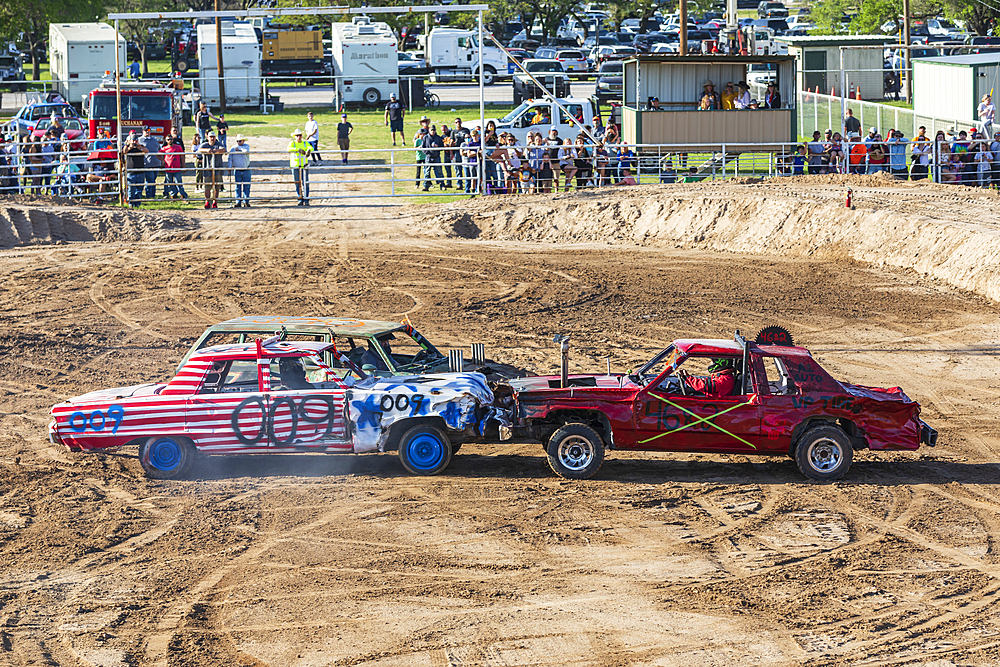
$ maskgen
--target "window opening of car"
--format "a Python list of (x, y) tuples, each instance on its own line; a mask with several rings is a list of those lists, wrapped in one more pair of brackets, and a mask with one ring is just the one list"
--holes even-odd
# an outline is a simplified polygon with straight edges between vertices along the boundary
[(658, 353), (642, 366), (629, 376), (632, 381), (638, 384), (645, 385), (660, 374), (667, 367), (675, 364), (680, 355), (680, 351), (673, 345), (671, 345)]
[(531, 73), (563, 73), (564, 69), (560, 63), (553, 61), (547, 62), (543, 61), (528, 62), (525, 67), (526, 70)]
[(772, 395), (794, 395), (798, 393), (797, 388), (791, 379), (784, 361), (780, 358), (776, 357), (763, 357), (763, 364), (767, 378), (769, 388)]
[(612, 75), (623, 75), (623, 63), (619, 61), (617, 62), (602, 64), (599, 74), (603, 76)]
[(391, 360), (397, 371), (410, 371), (415, 372), (434, 364), (444, 358), (439, 352), (425, 349), (412, 338), (403, 331), (398, 331), (382, 335), (377, 337), (378, 344)]
[(272, 391), (298, 391), (312, 389), (332, 388), (336, 386), (329, 379), (325, 370), (318, 364), (316, 359), (310, 355), (303, 357), (288, 357), (272, 359), (269, 368)]
[(255, 392), (259, 390), (257, 371), (257, 363), (254, 358), (253, 360), (235, 360), (231, 362), (227, 371), (220, 391), (224, 393), (239, 392)]
[[(711, 374), (709, 370), (719, 356), (691, 356), (684, 359), (674, 372), (662, 379), (656, 390), (665, 393), (689, 396), (705, 396), (694, 391), (686, 383), (682, 388), (680, 372), (684, 371), (688, 376), (703, 377), (709, 377)], [(727, 395), (734, 396), (743, 396), (743, 385), (740, 370), (741, 360), (737, 357), (724, 357), (733, 359), (736, 365), (735, 384), (733, 390)]]
[(523, 103), (517, 107), (501, 119), (501, 122), (506, 123), (510, 123), (520, 116), (521, 112), (530, 105), (527, 103)]
[(550, 124), (550, 119), (548, 119), (550, 111), (549, 105), (538, 105), (528, 108), (525, 113), (521, 118), (527, 121), (522, 123), (522, 126), (526, 127), (536, 123), (532, 122), (536, 113), (540, 108), (543, 112), (543, 118), (541, 122), (536, 124)]
[(567, 105), (564, 105), (565, 109), (570, 112), (572, 118), (567, 118), (566, 113), (560, 108), (560, 124), (568, 124), (571, 122), (580, 122), (583, 117), (583, 107), (579, 104), (571, 104)]

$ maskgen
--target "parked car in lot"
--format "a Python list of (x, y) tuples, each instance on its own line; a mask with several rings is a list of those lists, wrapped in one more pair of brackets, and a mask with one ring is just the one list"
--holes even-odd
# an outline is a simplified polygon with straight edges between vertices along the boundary
[(757, 9), (758, 18), (785, 18), (789, 16), (788, 10), (783, 3), (779, 2), (764, 0), (758, 4)]
[[(548, 92), (558, 97), (568, 97), (570, 90), (570, 81), (562, 63), (554, 59), (529, 59), (522, 62), (522, 67), (545, 87)], [(535, 81), (521, 70), (517, 70), (513, 75), (512, 79), (514, 104), (520, 104), (523, 100), (544, 96), (544, 92), (536, 85)]]
[[(61, 140), (63, 142), (70, 142), (70, 151), (82, 151), (87, 147), (88, 129), (78, 117), (63, 117), (58, 119), (65, 131)], [(31, 133), (33, 137), (43, 138), (46, 132), (52, 125), (51, 118), (43, 118), (36, 123)]]
[[(674, 341), (637, 370), (622, 374), (579, 374), (522, 378), (497, 386), (494, 391), (500, 416), (509, 424), (507, 434), (543, 442), (552, 471), (567, 479), (587, 479), (600, 470), (607, 449), (790, 456), (804, 475), (815, 480), (837, 480), (849, 471), (855, 450), (917, 450), (921, 444), (935, 446), (938, 433), (920, 418), (920, 407), (898, 387), (884, 390), (835, 380), (803, 347), (795, 346), (786, 330), (769, 326), (753, 340), (746, 340), (737, 332), (733, 339), (687, 339)], [(569, 340), (563, 341), (565, 356)]]
[[(461, 442), (476, 437), (478, 426), (490, 413), (493, 396), (484, 376), (475, 373), (376, 378), (365, 373), (331, 342), (282, 341), (276, 336), (269, 339), (204, 348), (191, 355), (170, 381), (95, 391), (60, 402), (51, 409), (50, 440), (73, 451), (89, 451), (131, 444), (138, 445), (140, 463), (150, 478), (175, 479), (195, 471), (198, 455), (305, 453), (355, 453), (398, 450), (401, 463), (412, 474), (433, 475), (445, 469)], [(332, 366), (323, 360), (326, 353), (333, 354)]]
[(20, 55), (13, 53), (0, 53), (0, 84), (7, 84), (11, 85), (12, 90), (26, 90), (26, 78)]
[(601, 65), (597, 75), (595, 87), (595, 94), (600, 104), (608, 102), (615, 101), (621, 102), (623, 97), (623, 70), (624, 64), (622, 60), (606, 61)]
[(53, 113), (58, 117), (78, 117), (76, 110), (69, 104), (63, 103), (29, 102), (21, 108), (18, 112), (8, 123), (8, 130), (12, 133), (16, 133), (19, 137), (23, 137), (31, 133), (40, 120), (50, 118)]
[(399, 73), (409, 75), (422, 73), (427, 70), (426, 60), (410, 52), (397, 51), (397, 57)]
[(589, 71), (590, 66), (582, 51), (578, 50), (560, 50), (555, 54), (555, 59), (560, 62), (567, 73), (581, 74)]

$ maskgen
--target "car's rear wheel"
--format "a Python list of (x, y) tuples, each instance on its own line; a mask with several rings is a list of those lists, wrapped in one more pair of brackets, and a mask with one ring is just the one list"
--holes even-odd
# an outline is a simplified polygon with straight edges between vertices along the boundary
[(429, 476), (437, 474), (446, 468), (450, 462), (453, 452), (451, 443), (446, 433), (440, 428), (425, 424), (421, 424), (410, 429), (400, 438), (398, 450), (400, 461), (405, 469), (412, 474)]
[(190, 439), (179, 436), (150, 437), (140, 445), (140, 463), (149, 477), (156, 479), (177, 479), (186, 476), (190, 470), (198, 452)]
[(853, 449), (850, 439), (842, 429), (832, 424), (823, 424), (810, 427), (799, 437), (795, 451), (795, 460), (800, 470), (805, 476), (815, 480), (826, 481), (839, 479), (845, 475), (851, 466), (853, 459)]
[(597, 432), (589, 426), (579, 423), (565, 424), (550, 437), (546, 448), (549, 465), (556, 474), (567, 479), (587, 479), (594, 476), (602, 466), (604, 458), (604, 444)]

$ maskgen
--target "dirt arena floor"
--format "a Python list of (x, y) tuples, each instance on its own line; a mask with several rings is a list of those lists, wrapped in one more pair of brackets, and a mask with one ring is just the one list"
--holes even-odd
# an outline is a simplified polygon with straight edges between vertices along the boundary
[[(660, 247), (576, 245), (417, 235), (413, 208), (361, 199), (333, 208), (218, 211), (166, 240), (51, 243), (0, 250), (0, 665), (313, 666), (603, 665), (1000, 665), (1000, 372), (997, 304), (913, 273), (833, 258), (787, 258)], [(554, 372), (558, 360), (552, 334), (570, 332), (572, 369), (630, 368), (677, 336), (725, 336), (774, 323), (788, 327), (834, 375), (856, 383), (902, 387), (924, 406), (923, 417), (940, 431), (940, 446), (911, 453), (859, 453), (847, 478), (829, 485), (806, 481), (789, 458), (611, 453), (597, 478), (580, 483), (553, 476), (538, 445), (506, 443), (465, 446), (442, 476), (422, 478), (406, 475), (395, 455), (212, 458), (189, 481), (146, 480), (133, 448), (102, 454), (70, 454), (45, 439), (50, 405), (91, 389), (167, 378), (191, 342), (207, 324), (238, 315), (267, 313), (408, 318), (442, 349), (485, 341), (489, 356), (539, 372)]]

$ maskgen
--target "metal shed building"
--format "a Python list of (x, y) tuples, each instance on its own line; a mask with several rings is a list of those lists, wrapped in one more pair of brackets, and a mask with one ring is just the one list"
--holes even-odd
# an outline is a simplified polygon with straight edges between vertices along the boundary
[(982, 96), (1000, 89), (1000, 52), (913, 59), (914, 112), (922, 116), (964, 119), (978, 119), (977, 107)]
[[(817, 90), (822, 94), (830, 94), (832, 89), (837, 96), (842, 94), (840, 76), (840, 46), (875, 46), (891, 43), (893, 38), (883, 35), (809, 35), (807, 36), (778, 37), (774, 40), (788, 45), (788, 54), (796, 57), (798, 65), (797, 90)], [(849, 96), (854, 97), (854, 93), (859, 87), (863, 98), (883, 99), (883, 51), (879, 49), (849, 49), (844, 52), (845, 82), (844, 87)]]
[[(784, 143), (796, 140), (796, 96), (792, 90), (795, 73), (795, 59), (789, 56), (664, 55), (656, 54), (642, 54), (624, 61), (624, 104), (622, 110), (623, 138), (630, 143), (703, 145)], [(753, 65), (770, 65), (782, 96), (782, 109), (698, 111), (698, 102), (705, 82), (710, 79), (720, 92), (724, 83), (744, 81)], [(651, 97), (658, 98), (662, 111), (650, 110), (648, 102)], [(763, 94), (763, 86), (754, 86), (753, 95)]]

